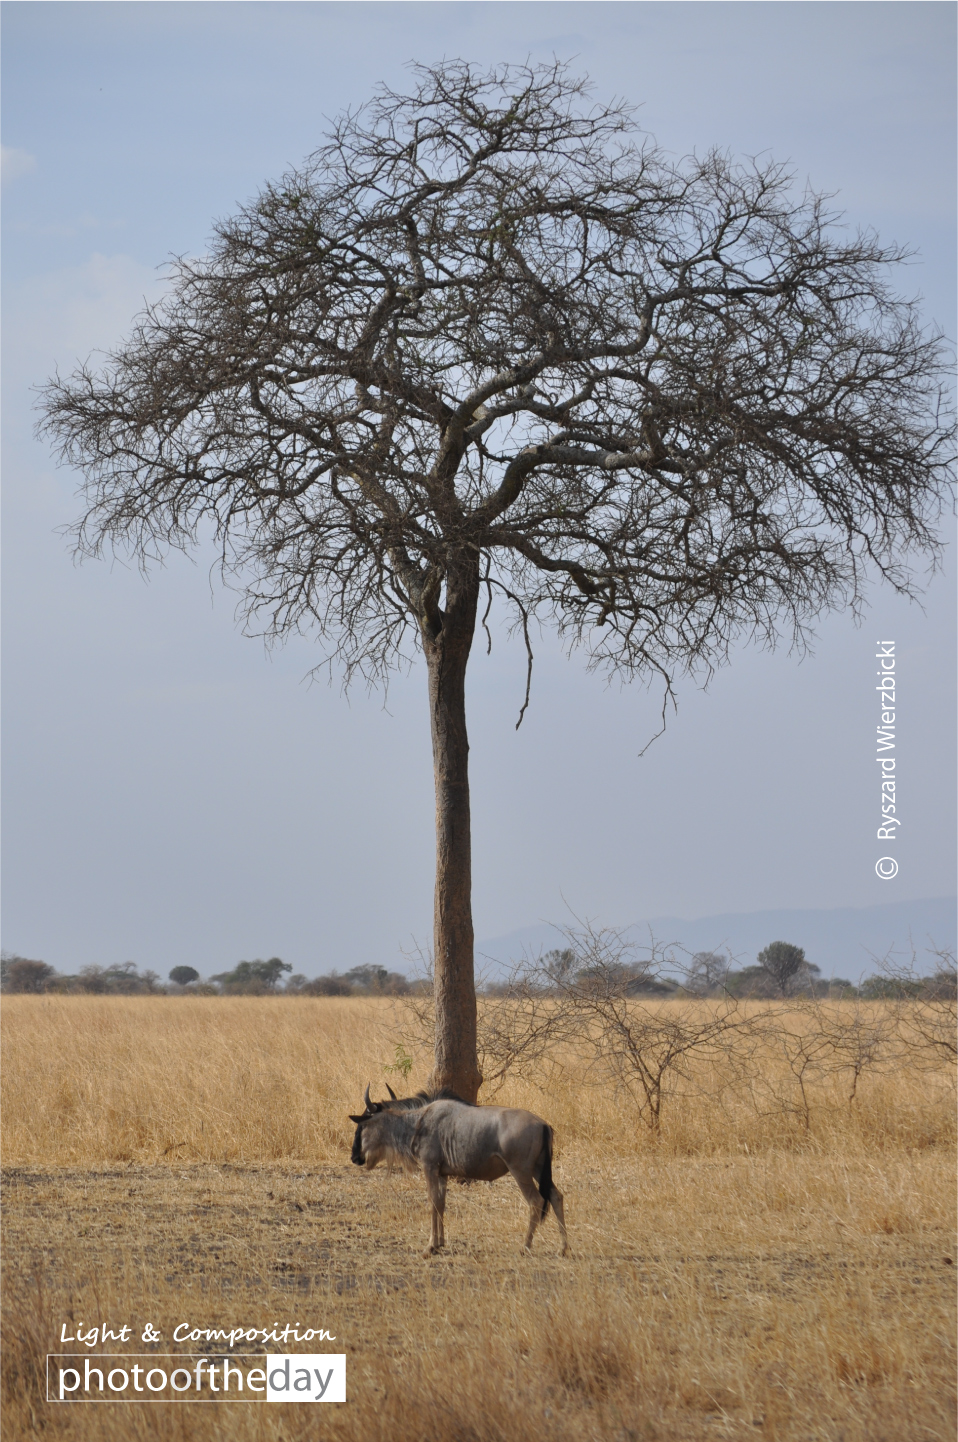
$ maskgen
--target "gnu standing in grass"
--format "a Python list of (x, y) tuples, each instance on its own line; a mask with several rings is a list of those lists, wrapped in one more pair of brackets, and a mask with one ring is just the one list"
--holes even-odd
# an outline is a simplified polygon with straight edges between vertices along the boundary
[(668, 696), (679, 673), (709, 675), (739, 641), (805, 643), (817, 618), (832, 608), (860, 609), (873, 579), (914, 595), (914, 561), (934, 564), (954, 449), (947, 408), (950, 373), (940, 338), (893, 286), (905, 249), (841, 229), (820, 195), (795, 188), (787, 168), (763, 157), (736, 164), (720, 150), (675, 161), (640, 133), (628, 106), (591, 104), (587, 85), (559, 63), (479, 70), (460, 60), (415, 67), (410, 94), (387, 91), (339, 121), (325, 146), (217, 228), (206, 254), (174, 263), (168, 297), (139, 316), (129, 341), (97, 368), (50, 382), (43, 397), (46, 433), (86, 480), (78, 552), (131, 551), (144, 568), (211, 535), (253, 627), (274, 638), (314, 629), (349, 678), (377, 681), (421, 651), (427, 666), (436, 799), (435, 1058), (430, 1084), (475, 1101), (481, 1081), (477, 1050), (465, 676), (482, 600), (499, 606), (529, 646), (535, 623), (553, 622), (570, 647), (583, 644), (591, 664), (623, 677), (660, 678)]
[(420, 1094), (399, 1100), (389, 1086), (390, 1101), (373, 1102), (366, 1087), (363, 1114), (349, 1116), (356, 1124), (351, 1161), (370, 1170), (383, 1161), (396, 1161), (408, 1171), (423, 1171), (431, 1204), (431, 1235), (424, 1257), (432, 1256), (444, 1246), (444, 1211), (448, 1179), (494, 1181), (508, 1174), (512, 1175), (530, 1208), (523, 1251), (530, 1252), (535, 1231), (551, 1204), (560, 1230), (562, 1256), (568, 1252), (563, 1197), (552, 1180), (553, 1129), (537, 1115), (523, 1109), (471, 1105), (449, 1092)]

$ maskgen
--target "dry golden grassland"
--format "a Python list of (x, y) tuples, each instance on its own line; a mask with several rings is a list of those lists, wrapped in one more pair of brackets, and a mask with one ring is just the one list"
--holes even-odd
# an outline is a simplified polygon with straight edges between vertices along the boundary
[[(742, 1438), (854, 1442), (939, 1442), (954, 1437), (954, 1081), (945, 1066), (900, 1060), (892, 1071), (863, 1073), (854, 1102), (841, 1072), (808, 1073), (806, 1126), (792, 1103), (786, 1060), (752, 1049), (750, 1084), (740, 1059), (715, 1060), (665, 1101), (658, 1141), (613, 1091), (579, 1086), (572, 1066), (551, 1076), (547, 1092), (510, 1080), (495, 1100), (536, 1110), (556, 1127), (555, 1179), (564, 1193), (573, 1255), (560, 1261), (554, 1219), (538, 1233), (532, 1257), (519, 1255), (526, 1209), (512, 1181), (449, 1188), (446, 1254), (422, 1261), (429, 1223), (422, 1180), (399, 1173), (350, 1166), (351, 1123), (367, 1079), (378, 1095), (403, 1021), (390, 1002), (346, 999), (85, 997), (8, 997), (3, 1028), (4, 1269), (4, 1439), (281, 1442), (326, 1436), (348, 1442), (569, 1442)], [(347, 1353), (348, 1403), (322, 1408), (241, 1403), (47, 1404), (41, 1384), (45, 1353), (60, 1350), (61, 1327), (131, 1324), (133, 1351), (148, 1320), (168, 1341), (178, 1322), (205, 1328), (296, 1324), (328, 1329), (337, 1340), (318, 1349)], [(404, 1090), (423, 1084), (429, 1066), (406, 1038), (416, 1064)]]

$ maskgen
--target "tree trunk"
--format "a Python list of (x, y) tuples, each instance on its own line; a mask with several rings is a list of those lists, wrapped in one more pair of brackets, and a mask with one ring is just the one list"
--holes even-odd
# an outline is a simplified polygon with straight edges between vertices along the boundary
[(434, 928), (435, 1007), (436, 1013), (435, 1062), (429, 1086), (450, 1088), (467, 1101), (475, 1102), (482, 1080), (477, 1061), (473, 929), (471, 905), (471, 835), (465, 695), (466, 669), (475, 627), (479, 587), (478, 561), (446, 581), (446, 606), (439, 625), (423, 629), (423, 644), (427, 662), (436, 799), (436, 870)]

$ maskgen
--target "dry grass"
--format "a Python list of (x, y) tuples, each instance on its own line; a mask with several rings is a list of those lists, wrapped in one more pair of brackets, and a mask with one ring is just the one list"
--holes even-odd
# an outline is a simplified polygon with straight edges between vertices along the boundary
[[(667, 1099), (659, 1143), (607, 1092), (580, 1089), (569, 1071), (543, 1094), (527, 1083), (509, 1083), (497, 1100), (533, 1107), (557, 1128), (556, 1178), (566, 1195), (573, 1257), (560, 1262), (553, 1221), (539, 1234), (533, 1259), (519, 1257), (524, 1205), (509, 1181), (449, 1190), (447, 1255), (425, 1263), (418, 1255), (428, 1229), (424, 1189), (417, 1179), (350, 1167), (348, 1112), (391, 1056), (389, 1004), (339, 999), (16, 997), (5, 1001), (3, 1141), (6, 1166), (4, 1439), (168, 1439), (283, 1442), (324, 1434), (350, 1442), (494, 1442), (741, 1438), (851, 1442), (928, 1442), (954, 1437), (953, 1086), (944, 1070), (865, 1075), (852, 1106), (841, 1074), (824, 1070), (810, 1080), (808, 1127), (794, 1113), (785, 1059), (752, 1057), (764, 1070), (747, 1084), (734, 1056)], [(38, 1376), (64, 1322), (173, 1326), (188, 1319), (203, 1327), (294, 1323), (329, 1329), (348, 1356), (349, 1402), (313, 1418), (307, 1408), (173, 1404), (56, 1407), (43, 1401)], [(418, 1056), (409, 1087), (425, 1080), (427, 1057)]]

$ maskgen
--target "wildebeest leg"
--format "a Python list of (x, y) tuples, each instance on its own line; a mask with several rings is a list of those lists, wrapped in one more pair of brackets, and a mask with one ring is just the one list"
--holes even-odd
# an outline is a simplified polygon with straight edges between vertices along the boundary
[(438, 1243), (440, 1248), (444, 1247), (445, 1243), (444, 1226), (444, 1211), (446, 1200), (447, 1182), (446, 1178), (441, 1176), (437, 1179), (438, 1183), (438, 1229), (439, 1239)]
[(564, 1214), (563, 1196), (553, 1182), (549, 1196), (549, 1201), (554, 1210), (561, 1237), (561, 1255), (565, 1256), (569, 1249)]
[(515, 1170), (510, 1168), (510, 1172), (520, 1189), (529, 1206), (529, 1221), (526, 1235), (522, 1251), (531, 1252), (532, 1242), (537, 1226), (542, 1219), (545, 1208), (545, 1204), (534, 1182), (531, 1177), (518, 1175)]
[(446, 1180), (435, 1171), (426, 1171), (425, 1176), (431, 1207), (431, 1230), (430, 1243), (423, 1255), (427, 1258), (439, 1251), (444, 1245), (444, 1222), (443, 1218), (446, 1195)]

